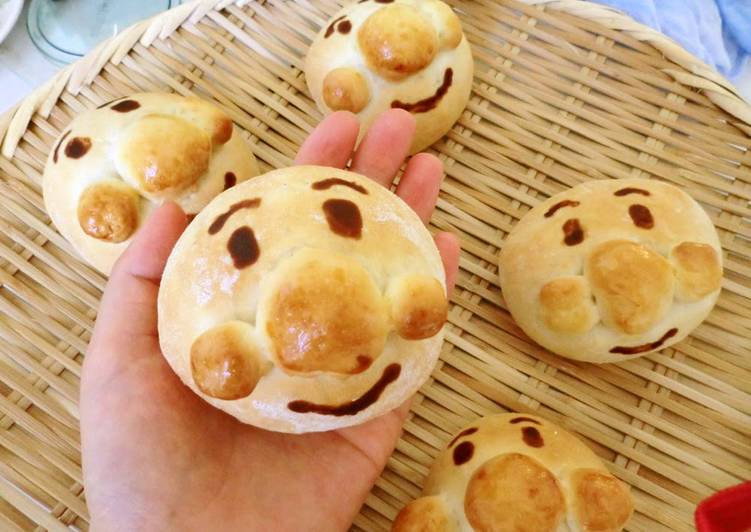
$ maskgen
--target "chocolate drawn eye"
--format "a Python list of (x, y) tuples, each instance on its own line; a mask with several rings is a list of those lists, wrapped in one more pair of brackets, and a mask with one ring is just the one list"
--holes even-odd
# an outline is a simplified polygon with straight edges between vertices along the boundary
[(234, 231), (231, 235), (227, 245), (228, 250), (233, 261), (234, 266), (238, 269), (242, 269), (252, 265), (257, 261), (260, 255), (260, 249), (252, 229), (248, 226), (242, 226)]
[(455, 448), (453, 452), (453, 460), (456, 465), (461, 465), (469, 461), (472, 457), (474, 453), (474, 444), (469, 441), (464, 441)]
[(224, 180), (224, 190), (227, 190), (232, 187), (237, 183), (237, 177), (235, 173), (230, 171), (225, 173)]
[(564, 235), (564, 243), (569, 246), (579, 245), (584, 239), (584, 231), (580, 224), (579, 220), (575, 218), (567, 220), (563, 225), (562, 228)]
[(634, 204), (629, 207), (629, 214), (634, 224), (638, 227), (645, 229), (650, 229), (654, 227), (654, 220), (650, 211), (646, 206), (639, 204)]
[(68, 158), (77, 159), (82, 157), (90, 150), (92, 143), (90, 137), (76, 137), (67, 142), (64, 152)]
[(544, 446), (544, 441), (539, 431), (534, 427), (522, 427), (522, 438), (525, 443), (529, 446), (537, 448)]
[(363, 223), (360, 211), (356, 204), (351, 201), (343, 199), (329, 199), (323, 203), (322, 207), (331, 231), (343, 237), (357, 239), (361, 238)]

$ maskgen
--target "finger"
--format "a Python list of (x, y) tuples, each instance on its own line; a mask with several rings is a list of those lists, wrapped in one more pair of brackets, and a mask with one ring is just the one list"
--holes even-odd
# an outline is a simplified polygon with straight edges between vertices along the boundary
[(401, 426), (405, 422), (410, 411), (414, 403), (416, 396), (414, 395), (409, 398), (403, 403), (392, 411), (398, 419)]
[(441, 256), (445, 271), (446, 279), (447, 294), (450, 296), (454, 288), (459, 267), (460, 247), (458, 238), (453, 233), (441, 232), (435, 235), (434, 239)]
[(93, 340), (110, 346), (127, 345), (135, 338), (146, 336), (157, 336), (156, 312), (158, 288), (165, 265), (172, 249), (187, 225), (187, 219), (181, 208), (176, 203), (167, 203), (154, 211), (136, 235), (130, 245), (117, 262), (110, 276), (99, 311)]
[(295, 165), (314, 165), (344, 168), (351, 157), (359, 134), (359, 122), (354, 114), (344, 111), (339, 111), (330, 115), (321, 122), (308, 137), (301, 147), (294, 162)]
[(356, 172), (365, 175), (387, 187), (391, 184), (409, 151), (415, 133), (415, 119), (411, 114), (401, 109), (390, 109), (382, 114), (371, 126), (359, 146), (354, 156), (351, 169)]
[(418, 215), (424, 223), (428, 223), (435, 207), (443, 175), (443, 166), (441, 161), (433, 155), (425, 153), (420, 153), (411, 158), (399, 183), (396, 192)]

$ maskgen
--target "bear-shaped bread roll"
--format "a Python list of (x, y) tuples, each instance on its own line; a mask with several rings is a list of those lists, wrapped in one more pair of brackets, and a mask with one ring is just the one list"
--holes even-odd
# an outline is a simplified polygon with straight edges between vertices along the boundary
[(489, 416), (477, 420), (459, 433), (437, 457), (426, 480), (422, 496), (404, 507), (393, 523), (392, 532), (485, 532), (498, 531), (529, 532), (618, 532), (626, 523), (634, 510), (629, 488), (609, 472), (595, 453), (574, 435), (538, 416), (512, 413)]
[(78, 115), (62, 133), (48, 157), (43, 178), (43, 192), (46, 209), (58, 230), (87, 262), (107, 275), (151, 210), (165, 200), (175, 201), (192, 217), (220, 192), (259, 173), (256, 159), (230, 118), (212, 104), (196, 98), (164, 93), (138, 93), (111, 102), (99, 108), (85, 111)]
[(174, 248), (163, 275), (158, 302), (159, 334), (163, 354), (179, 377), (202, 398), (244, 422), (275, 431), (296, 433), (327, 430), (357, 424), (397, 407), (419, 388), (429, 375), (439, 354), (448, 307), (442, 263), (432, 237), (418, 217), (403, 201), (382, 186), (355, 173), (326, 167), (300, 166), (269, 172), (219, 195), (194, 219)]
[(689, 195), (672, 185), (655, 180), (623, 179), (586, 182), (554, 196), (529, 211), (515, 226), (504, 243), (500, 257), (500, 277), (504, 298), (513, 317), (527, 335), (544, 347), (560, 355), (574, 359), (599, 363), (621, 361), (666, 347), (684, 338), (706, 318), (718, 298), (722, 277), (722, 253), (717, 233), (707, 214)]
[(460, 116), (468, 101), (471, 90), (474, 66), (469, 44), (463, 33), (460, 20), (449, 6), (438, 0), (364, 0), (352, 4), (339, 11), (319, 33), (313, 42), (306, 57), (305, 72), (309, 89), (319, 108), (326, 113), (339, 110), (346, 110), (358, 114), (362, 126), (361, 136), (380, 113), (389, 108), (402, 108), (413, 114), (416, 120), (416, 132), (410, 152), (415, 153), (430, 145), (446, 133)]

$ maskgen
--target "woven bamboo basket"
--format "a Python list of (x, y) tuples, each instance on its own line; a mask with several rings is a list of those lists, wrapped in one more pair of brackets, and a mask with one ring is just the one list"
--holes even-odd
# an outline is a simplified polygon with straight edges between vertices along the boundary
[[(449, 317), (447, 337), (439, 364), (417, 399), (400, 443), (353, 526), (365, 530), (386, 530), (399, 509), (418, 494), (433, 457), (457, 429), (477, 416), (505, 410), (535, 412), (578, 433), (608, 464), (613, 473), (632, 486), (636, 508), (629, 530), (687, 530), (693, 528), (693, 509), (702, 498), (751, 476), (751, 110), (727, 81), (665, 37), (612, 10), (578, 0), (448, 0), (460, 13), (477, 62), (472, 98), (460, 121), (432, 149), (444, 161), (447, 174), (431, 228), (455, 231), (462, 239), (461, 270)], [(299, 145), (321, 117), (307, 93), (301, 70), (306, 49), (317, 31), (341, 5), (337, 0), (261, 1), (199, 0), (127, 29), (38, 89), (0, 120), (0, 413), (0, 530), (89, 529), (82, 479), (77, 401), (81, 365), (106, 279), (78, 260), (69, 244), (56, 232), (43, 208), (40, 183), (45, 158), (56, 136), (79, 111), (139, 90), (164, 90), (201, 96), (218, 102), (243, 130), (265, 170), (289, 165)], [(506, 233), (527, 210), (547, 197), (584, 180), (640, 176), (675, 182), (703, 204), (720, 232), (726, 267), (722, 294), (712, 316), (685, 341), (650, 356), (602, 366), (575, 363), (552, 355), (528, 340), (508, 315), (498, 283), (496, 258)]]

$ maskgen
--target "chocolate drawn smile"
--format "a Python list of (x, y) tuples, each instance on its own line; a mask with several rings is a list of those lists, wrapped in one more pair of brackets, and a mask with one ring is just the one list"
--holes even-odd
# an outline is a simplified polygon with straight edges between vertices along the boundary
[(676, 335), (678, 332), (678, 328), (672, 328), (665, 333), (661, 338), (656, 341), (637, 346), (630, 347), (618, 346), (614, 347), (609, 351), (612, 353), (628, 355), (638, 354), (654, 350), (660, 347), (669, 339)]

